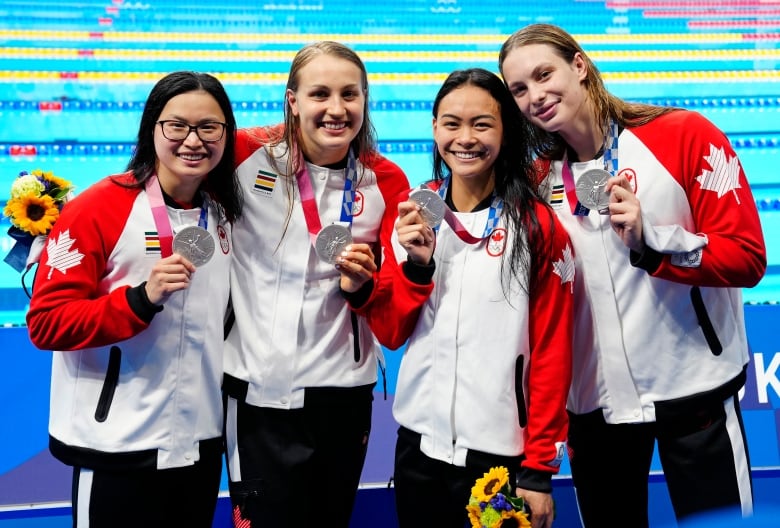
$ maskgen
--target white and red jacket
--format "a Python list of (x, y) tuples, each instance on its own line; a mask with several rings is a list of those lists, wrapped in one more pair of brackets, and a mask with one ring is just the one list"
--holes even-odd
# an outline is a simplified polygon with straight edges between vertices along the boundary
[[(552, 245), (552, 258), (530, 278), (534, 288), (532, 296), (521, 289), (515, 278), (507, 279), (501, 256), (509, 257), (512, 236), (503, 217), (488, 239), (472, 245), (460, 239), (446, 222), (442, 222), (436, 237), (435, 262), (432, 284), (423, 285), (410, 281), (404, 272), (407, 257), (394, 232), (392, 254), (388, 253), (373, 297), (357, 311), (366, 315), (382, 344), (396, 349), (408, 338), (398, 376), (393, 412), (397, 423), (421, 435), (421, 451), (433, 459), (464, 467), (468, 450), (508, 456), (524, 455), (516, 482), (532, 489), (549, 487), (551, 476), (559, 471), (567, 435), (566, 398), (571, 377), (574, 262), (568, 235), (551, 211), (539, 203), (537, 210), (541, 231)], [(454, 214), (473, 237), (482, 237), (490, 209)], [(509, 293), (501, 285), (511, 285)]]
[[(593, 211), (587, 216), (573, 216), (564, 192), (560, 161), (553, 162), (541, 188), (570, 234), (576, 253), (577, 273), (574, 372), (569, 409), (582, 414), (602, 407), (607, 423), (654, 422), (655, 402), (689, 396), (738, 383), (749, 360), (741, 288), (754, 286), (765, 273), (766, 252), (757, 210), (741, 165), (726, 136), (700, 114), (682, 110), (666, 114), (645, 125), (624, 130), (619, 134), (618, 173), (627, 176), (641, 205), (643, 236), (647, 248), (642, 255), (631, 253), (610, 226), (609, 217)], [(604, 167), (602, 159), (570, 164), (575, 181), (586, 170)]]
[[(49, 429), (52, 453), (64, 463), (96, 469), (139, 467), (164, 469), (191, 465), (199, 459), (200, 442), (219, 443), (222, 425), (221, 389), (224, 315), (229, 301), (230, 224), (217, 216), (217, 206), (208, 207), (208, 229), (216, 240), (213, 258), (195, 271), (188, 289), (173, 293), (150, 323), (138, 316), (129, 303), (127, 291), (147, 281), (153, 266), (161, 258), (159, 239), (147, 193), (142, 189), (129, 189), (114, 182), (111, 178), (135, 181), (127, 174), (102, 179), (66, 204), (49, 237), (37, 270), (27, 321), (31, 340), (38, 348), (53, 350)], [(181, 227), (198, 224), (200, 208), (185, 210), (166, 207), (174, 234)]]
[[(269, 147), (266, 129), (239, 129), (237, 137), (237, 173), (245, 201), (244, 216), (234, 225), (233, 238), (236, 250), (231, 277), (234, 323), (226, 341), (225, 356), (225, 390), (232, 396), (254, 406), (287, 409), (302, 407), (305, 387), (356, 387), (375, 383), (377, 378), (377, 359), (382, 356), (380, 347), (363, 319), (353, 314), (340, 290), (340, 273), (333, 264), (321, 261), (315, 253), (295, 180), (282, 175), (288, 155), (286, 144)], [(351, 231), (354, 242), (374, 244), (378, 255), (380, 238), (389, 239), (392, 223), (382, 231), (380, 227), (386, 216), (395, 219), (395, 210), (386, 211), (388, 197), (408, 188), (408, 179), (397, 165), (375, 153), (371, 159), (358, 161), (358, 175)], [(339, 221), (344, 193), (345, 171), (307, 164), (321, 226)], [(269, 148), (277, 155), (276, 163), (270, 159)]]

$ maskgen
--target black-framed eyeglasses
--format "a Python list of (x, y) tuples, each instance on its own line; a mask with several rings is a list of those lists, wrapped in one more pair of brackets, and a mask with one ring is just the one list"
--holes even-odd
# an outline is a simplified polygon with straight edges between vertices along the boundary
[(172, 141), (184, 141), (193, 130), (200, 140), (205, 143), (211, 143), (220, 141), (224, 135), (226, 127), (226, 123), (215, 121), (205, 122), (194, 126), (187, 123), (175, 120), (162, 120), (157, 122), (161, 127), (162, 133), (165, 138)]

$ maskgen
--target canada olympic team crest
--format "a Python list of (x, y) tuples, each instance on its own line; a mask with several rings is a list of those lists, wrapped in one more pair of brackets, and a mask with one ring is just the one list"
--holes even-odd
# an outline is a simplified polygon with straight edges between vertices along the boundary
[(618, 176), (625, 176), (629, 183), (632, 191), (635, 195), (637, 191), (637, 181), (636, 174), (634, 170), (630, 168), (624, 168), (619, 172)]
[(506, 228), (500, 227), (493, 230), (490, 234), (487, 241), (486, 250), (489, 255), (495, 257), (501, 256), (505, 251), (507, 239), (507, 233)]
[(229, 241), (226, 229), (221, 225), (217, 225), (217, 231), (220, 249), (222, 250), (223, 254), (227, 255), (229, 252)]
[(359, 191), (355, 191), (355, 195), (354, 202), (352, 202), (352, 216), (359, 216), (363, 211), (363, 193)]
[(356, 191), (354, 194), (354, 200), (352, 208), (352, 216), (355, 217), (359, 216), (363, 211), (364, 197), (361, 191)]

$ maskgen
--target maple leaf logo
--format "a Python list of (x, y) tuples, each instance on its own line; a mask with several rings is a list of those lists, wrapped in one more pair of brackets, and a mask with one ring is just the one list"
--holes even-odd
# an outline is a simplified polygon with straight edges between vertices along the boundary
[(485, 249), (489, 255), (495, 257), (503, 254), (506, 246), (506, 228), (496, 228), (490, 233), (487, 244)]
[(571, 283), (571, 290), (573, 293), (575, 270), (575, 264), (570, 246), (567, 244), (562, 253), (562, 259), (553, 262), (553, 272), (559, 276), (562, 284)]
[(49, 272), (47, 278), (51, 278), (52, 272), (56, 269), (65, 274), (69, 268), (79, 265), (84, 256), (77, 249), (71, 251), (71, 247), (75, 244), (75, 240), (70, 238), (69, 229), (65, 229), (56, 240), (50, 239), (47, 245)]
[[(351, 206), (351, 214), (354, 216), (358, 216), (363, 212), (364, 203), (363, 196), (361, 192), (357, 191), (354, 196), (354, 200)], [(346, 202), (344, 205), (346, 212), (350, 214), (349, 206)]]
[(730, 191), (733, 192), (738, 204), (741, 203), (735, 189), (742, 188), (739, 182), (740, 166), (739, 162), (736, 156), (728, 159), (723, 148), (717, 148), (712, 144), (710, 144), (710, 155), (704, 157), (705, 161), (712, 167), (712, 171), (704, 169), (702, 174), (695, 179), (700, 183), (703, 190), (715, 191), (720, 198)]

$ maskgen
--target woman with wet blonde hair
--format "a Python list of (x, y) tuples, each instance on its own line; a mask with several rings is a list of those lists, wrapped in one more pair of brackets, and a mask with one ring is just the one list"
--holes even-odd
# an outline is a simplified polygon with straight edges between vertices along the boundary
[[(608, 91), (597, 67), (574, 38), (557, 26), (549, 24), (532, 24), (511, 35), (502, 46), (499, 56), (499, 64), (503, 65), (507, 56), (513, 49), (535, 44), (544, 44), (554, 50), (564, 60), (571, 63), (577, 55), (583, 60), (585, 75), (582, 81), (582, 88), (587, 94), (596, 122), (601, 128), (611, 115), (621, 126), (631, 125), (640, 126), (659, 116), (674, 110), (676, 108), (629, 102), (619, 98)], [(560, 136), (550, 133), (542, 126), (535, 131), (542, 136), (542, 145), (536, 147), (542, 155), (560, 156), (567, 144)], [(606, 132), (601, 129), (601, 136)]]
[[(499, 69), (519, 109), (536, 128), (533, 147), (539, 156), (540, 192), (553, 207), (572, 238), (576, 257), (574, 372), (569, 399), (569, 458), (583, 525), (648, 527), (648, 476), (656, 444), (677, 519), (682, 519), (707, 510), (732, 510), (738, 517), (752, 514), (752, 488), (748, 453), (738, 394), (745, 382), (748, 354), (741, 288), (755, 286), (766, 270), (766, 250), (756, 205), (742, 167), (726, 135), (700, 114), (686, 110), (625, 102), (607, 91), (596, 67), (571, 34), (551, 24), (530, 24), (506, 39), (499, 55)], [(620, 485), (621, 499), (605, 501), (605, 495)]]
[(368, 115), (368, 83), (365, 66), (356, 53), (341, 43), (326, 41), (302, 47), (293, 60), (285, 92), (284, 124), (239, 130), (236, 143), (237, 174), (246, 199), (245, 217), (234, 228), (236, 253), (231, 280), (235, 319), (227, 335), (225, 357), (226, 430), (228, 470), (235, 520), (255, 526), (348, 527), (366, 452), (371, 425), (372, 401), (381, 349), (364, 320), (351, 311), (348, 301), (370, 296), (383, 242), (390, 236), (395, 209), (386, 204), (409, 185), (402, 169), (377, 153), (375, 134)]

